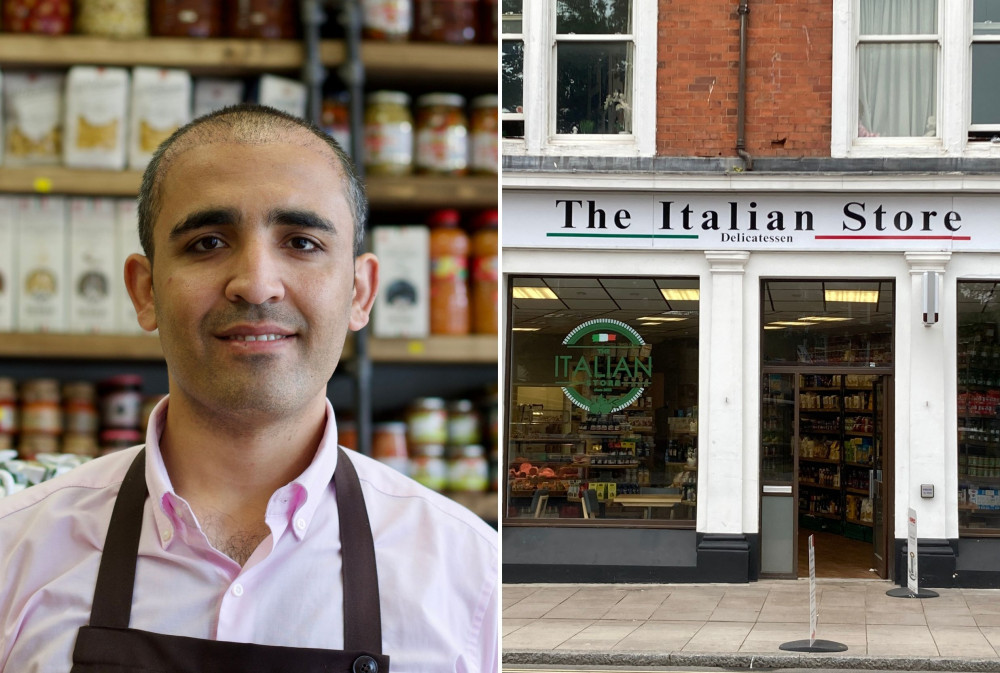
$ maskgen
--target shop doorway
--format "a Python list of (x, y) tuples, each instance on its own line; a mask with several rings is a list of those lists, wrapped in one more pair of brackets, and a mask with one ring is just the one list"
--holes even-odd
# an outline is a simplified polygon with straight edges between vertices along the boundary
[[(823, 289), (833, 281), (762, 282), (765, 303), (761, 391), (761, 577), (794, 578), (808, 575), (807, 539), (814, 536), (818, 577), (889, 579), (888, 534), (892, 517), (892, 413), (893, 405), (892, 334), (892, 281), (864, 281), (854, 283), (854, 297), (865, 297), (867, 307), (838, 308)], [(815, 290), (825, 302), (789, 311), (790, 297), (806, 295)], [(769, 327), (795, 327), (776, 338), (768, 336)], [(829, 328), (835, 322), (854, 324)]]

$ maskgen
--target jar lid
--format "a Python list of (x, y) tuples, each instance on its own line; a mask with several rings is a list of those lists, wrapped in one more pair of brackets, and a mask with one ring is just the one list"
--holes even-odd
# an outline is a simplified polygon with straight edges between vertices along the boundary
[(458, 210), (454, 209), (442, 209), (433, 212), (428, 216), (427, 223), (429, 227), (442, 227), (446, 228), (457, 227), (460, 222), (460, 215)]
[(410, 102), (410, 98), (408, 94), (404, 92), (398, 91), (381, 90), (369, 93), (366, 97), (367, 103), (387, 103), (408, 106)]
[(462, 95), (451, 93), (445, 93), (437, 92), (435, 93), (430, 93), (419, 96), (416, 100), (416, 107), (433, 106), (443, 106), (464, 108), (465, 104), (465, 99)]
[(494, 94), (487, 94), (478, 96), (472, 99), (470, 105), (473, 108), (481, 108), (485, 107), (498, 108), (498, 96)]
[(127, 387), (137, 387), (141, 388), (143, 381), (141, 375), (135, 374), (122, 374), (116, 376), (110, 377), (101, 381), (99, 386), (104, 388)]
[(445, 452), (445, 446), (442, 444), (419, 444), (411, 446), (411, 452), (414, 457), (440, 458), (444, 456)]
[(494, 229), (498, 228), (498, 211), (495, 209), (483, 211), (477, 214), (473, 221), (472, 226), (474, 230), (485, 229)]
[(95, 396), (95, 387), (92, 383), (85, 381), (75, 381), (73, 382), (68, 382), (63, 385), (62, 393), (65, 400), (78, 401), (92, 401)]
[(385, 422), (375, 423), (373, 426), (373, 432), (382, 432), (394, 434), (401, 434), (405, 435), (407, 427), (406, 422)]
[(445, 400), (442, 398), (432, 397), (416, 398), (411, 405), (413, 409), (421, 410), (425, 409), (432, 410), (445, 409)]
[(56, 379), (41, 378), (37, 379), (31, 379), (23, 381), (21, 385), (21, 395), (24, 401), (49, 401), (53, 400), (58, 401), (60, 396), (59, 383)]

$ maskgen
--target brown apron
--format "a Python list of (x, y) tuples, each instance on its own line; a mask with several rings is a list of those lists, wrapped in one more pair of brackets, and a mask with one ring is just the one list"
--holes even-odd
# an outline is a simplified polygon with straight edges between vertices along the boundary
[(356, 470), (341, 448), (334, 477), (340, 526), (343, 567), (344, 621), (344, 650), (271, 646), (165, 635), (129, 628), (138, 549), (147, 490), (145, 478), (145, 448), (135, 458), (123, 482), (115, 504), (98, 575), (90, 622), (79, 630), (73, 656), (72, 673), (168, 673), (191, 673), (209, 671), (216, 673), (328, 672), (347, 673), (388, 673), (390, 658), (382, 653), (379, 593), (372, 535)]

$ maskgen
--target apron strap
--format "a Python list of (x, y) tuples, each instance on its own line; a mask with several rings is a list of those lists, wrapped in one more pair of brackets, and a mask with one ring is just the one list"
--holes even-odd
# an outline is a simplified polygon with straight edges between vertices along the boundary
[(342, 555), (344, 609), (344, 649), (382, 653), (382, 645), (379, 590), (373, 538), (359, 479), (356, 470), (344, 450), (338, 447), (338, 461), (334, 476), (339, 519)]
[(118, 628), (129, 628), (138, 550), (144, 512), (144, 504), (148, 493), (145, 477), (145, 447), (135, 457), (121, 485), (113, 510), (111, 521), (106, 538), (96, 584), (90, 622), (91, 626)]
[[(382, 646), (379, 591), (374, 546), (368, 515), (356, 470), (345, 452), (338, 447), (338, 461), (333, 480), (336, 491), (342, 554), (344, 630), (344, 649), (382, 653)], [(90, 626), (129, 629), (138, 553), (145, 503), (148, 493), (145, 477), (145, 447), (135, 457), (122, 483), (116, 500), (101, 559), (95, 590), (90, 622)]]

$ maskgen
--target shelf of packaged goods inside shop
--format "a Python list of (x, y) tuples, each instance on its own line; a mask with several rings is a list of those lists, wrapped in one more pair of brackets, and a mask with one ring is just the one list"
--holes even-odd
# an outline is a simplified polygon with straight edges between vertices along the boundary
[[(0, 62), (6, 67), (69, 67), (83, 61), (95, 65), (131, 67), (137, 65), (185, 69), (216, 74), (229, 74), (263, 70), (286, 72), (298, 71), (302, 65), (304, 54), (301, 42), (293, 40), (205, 39), (159, 37), (136, 39), (114, 39), (81, 35), (49, 36), (5, 34), (0, 42)], [(363, 43), (361, 53), (367, 77), (380, 79), (401, 78), (411, 82), (433, 82), (446, 75), (450, 83), (495, 85), (497, 50), (494, 45), (455, 45), (434, 43), (384, 42), (370, 40)], [(320, 58), (325, 66), (338, 66), (346, 61), (346, 47), (340, 40), (322, 40), (320, 47)]]
[[(163, 357), (159, 340), (156, 336), (144, 335), (44, 333), (9, 333), (0, 333), (0, 357), (74, 359), (159, 360)], [(434, 336), (422, 339), (371, 339), (369, 343), (369, 355), (373, 362), (422, 363), (492, 363), (497, 361), (497, 337), (490, 335), (472, 335), (468, 336)], [(349, 358), (353, 351), (349, 338), (344, 355)]]
[[(374, 209), (414, 209), (438, 207), (445, 203), (454, 208), (469, 209), (495, 207), (497, 200), (497, 176), (468, 176), (458, 177), (426, 175), (395, 176), (371, 176), (367, 182), (368, 197)], [(68, 168), (60, 166), (42, 166), (14, 167), (6, 166), (0, 173), (0, 193), (20, 194), (43, 193), (121, 197), (136, 196), (143, 173), (137, 171), (106, 171)]]

